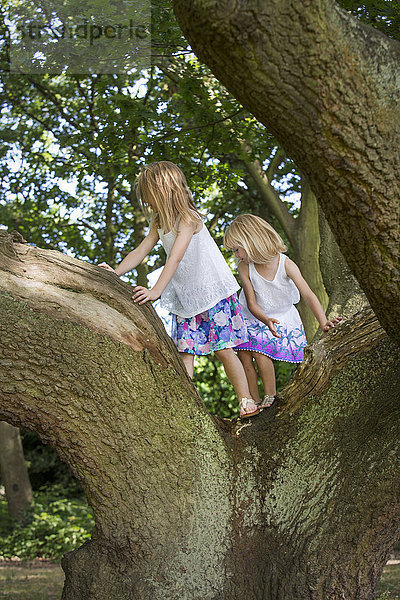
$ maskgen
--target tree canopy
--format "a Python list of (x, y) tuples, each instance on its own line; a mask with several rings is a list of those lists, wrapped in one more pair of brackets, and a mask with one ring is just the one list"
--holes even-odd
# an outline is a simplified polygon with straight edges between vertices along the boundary
[[(136, 600), (177, 600), (187, 596), (195, 600), (259, 600), (268, 596), (281, 600), (359, 600), (372, 597), (376, 581), (399, 532), (398, 475), (399, 403), (399, 352), (368, 307), (308, 348), (304, 363), (270, 410), (249, 421), (217, 419), (207, 412), (151, 306), (140, 307), (131, 302), (131, 287), (112, 274), (54, 249), (34, 247), (2, 229), (0, 236), (1, 329), (0, 350), (0, 418), (37, 431), (45, 441), (51, 443), (82, 483), (97, 522), (91, 540), (63, 560), (66, 576), (63, 600)], [(208, 193), (215, 211), (214, 233), (239, 207), (236, 199), (243, 196), (249, 206), (273, 206), (284, 212), (264, 176), (282, 171), (305, 200), (308, 185), (330, 220), (355, 272), (390, 334), (395, 333), (397, 304), (387, 296), (396, 286), (395, 251), (394, 172), (398, 150), (396, 123), (389, 129), (382, 105), (392, 117), (397, 114), (374, 67), (381, 66), (382, 78), (393, 76), (394, 65), (380, 62), (398, 51), (380, 31), (366, 39), (371, 30), (327, 0), (231, 3), (226, 0), (175, 1), (175, 10), (194, 48), (248, 109), (268, 124), (268, 132), (259, 126), (189, 53), (177, 69), (177, 59), (152, 68), (140, 93), (115, 77), (4, 78), (4, 107), (12, 113), (7, 128), (18, 133), (7, 149), (21, 151), (30, 126), (38, 131), (25, 148), (27, 185), (18, 200), (34, 208), (37, 194), (45, 214), (51, 206), (50, 195), (40, 194), (62, 163), (64, 147), (79, 176), (71, 204), (77, 194), (89, 199), (87, 214), (68, 215), (66, 224), (86, 234), (90, 261), (111, 248), (127, 246), (123, 228), (130, 244), (144, 223), (129, 222), (133, 171), (145, 160), (161, 157), (166, 149), (179, 158), (193, 186)], [(6, 172), (7, 201), (16, 201), (18, 172)], [(40, 134), (39, 119), (52, 127), (65, 146)], [(45, 227), (38, 228), (38, 243), (53, 244)], [(289, 219), (303, 211), (288, 204)], [(372, 202), (370, 171), (378, 198)], [(371, 281), (380, 289), (382, 301), (372, 292)], [(96, 194), (102, 196), (102, 208), (96, 214)], [(185, 79), (200, 70), (206, 79)], [(30, 232), (21, 209), (21, 227)], [(193, 118), (194, 107), (208, 110)], [(117, 206), (126, 197), (126, 214)], [(287, 158), (286, 153), (296, 159), (296, 168)]]

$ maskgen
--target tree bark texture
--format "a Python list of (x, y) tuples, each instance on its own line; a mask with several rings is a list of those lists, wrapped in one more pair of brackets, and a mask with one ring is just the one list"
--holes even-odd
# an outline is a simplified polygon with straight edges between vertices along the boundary
[(19, 428), (0, 420), (0, 469), (2, 481), (4, 485), (7, 501), (8, 512), (11, 516), (21, 520), (23, 517), (23, 513), (31, 504), (33, 495), (26, 462), (24, 456), (23, 448)]
[(300, 3), (295, 0), (251, 0), (244, 2), (229, 0), (174, 0), (174, 9), (182, 29), (193, 49), (234, 96), (266, 126), (309, 180), (343, 254), (382, 324), (393, 338), (400, 340), (399, 319), (400, 315), (399, 222), (400, 105), (398, 101), (400, 88), (400, 43), (361, 23), (331, 0), (306, 0)]
[(2, 333), (0, 344), (0, 418), (37, 431), (44, 441), (53, 445), (83, 485), (97, 520), (92, 539), (63, 559), (66, 579), (62, 600), (339, 600), (372, 600), (375, 583), (400, 530), (400, 512), (398, 470), (399, 405), (399, 352), (370, 311), (361, 312), (315, 344), (274, 407), (251, 420), (224, 421), (210, 416), (188, 378), (174, 346), (150, 306), (139, 307), (131, 301), (131, 288), (111, 273), (57, 253), (15, 243), (8, 234), (0, 233), (0, 314)]
[(318, 212), (319, 229), (321, 241), (319, 255), (319, 260), (323, 282), (329, 298), (329, 301), (326, 312), (330, 318), (342, 315), (347, 318), (369, 305), (368, 300), (357, 282), (337, 244), (321, 209)]

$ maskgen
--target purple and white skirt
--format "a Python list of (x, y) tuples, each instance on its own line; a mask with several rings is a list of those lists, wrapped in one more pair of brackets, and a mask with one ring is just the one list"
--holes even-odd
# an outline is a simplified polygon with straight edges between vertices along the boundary
[(235, 348), (246, 341), (248, 337), (237, 294), (233, 295), (218, 302), (215, 306), (204, 312), (189, 318), (173, 315), (171, 336), (177, 345), (178, 351), (196, 355), (206, 355), (225, 348)]
[(245, 323), (247, 328), (248, 338), (247, 342), (235, 348), (235, 351), (245, 350), (252, 352), (259, 352), (273, 359), (294, 363), (302, 362), (304, 359), (304, 349), (307, 345), (307, 340), (305, 334), (304, 328), (297, 310), (294, 305), (287, 314), (275, 317), (281, 322), (275, 325), (276, 330), (280, 338), (274, 337), (268, 327), (264, 324), (257, 320), (249, 320), (245, 318)]

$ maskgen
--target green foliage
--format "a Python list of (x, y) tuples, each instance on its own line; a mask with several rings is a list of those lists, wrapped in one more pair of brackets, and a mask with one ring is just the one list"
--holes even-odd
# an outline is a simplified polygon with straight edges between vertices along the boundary
[(276, 385), (278, 393), (284, 387), (290, 378), (297, 367), (296, 363), (292, 363), (281, 361), (274, 361), (275, 369)]
[(372, 26), (378, 29), (388, 36), (400, 40), (400, 4), (398, 0), (371, 0), (361, 3), (351, 0), (337, 0), (342, 7), (353, 14), (363, 22)]
[[(227, 377), (223, 368), (222, 364), (214, 355), (203, 357), (196, 357), (194, 376), (193, 380), (196, 387), (203, 399), (208, 410), (212, 413), (224, 418), (234, 418), (239, 416), (239, 409), (238, 400), (232, 386)], [(281, 361), (274, 361), (275, 372), (277, 388), (278, 393), (284, 387), (297, 365)], [(261, 381), (259, 377), (259, 386), (260, 398), (264, 395)]]
[(0, 548), (1, 558), (8, 558), (17, 557), (23, 559), (32, 559), (36, 557), (59, 558), (66, 552), (79, 546), (90, 537), (94, 522), (92, 513), (85, 501), (79, 498), (67, 499), (63, 496), (68, 492), (60, 485), (42, 489), (34, 494), (33, 503), (25, 515), (25, 519), (22, 523), (14, 521), (7, 516), (7, 506), (5, 498), (0, 499)]
[(223, 368), (222, 363), (213, 355), (203, 357), (196, 357), (195, 362), (194, 383), (203, 399), (208, 410), (212, 413), (224, 418), (233, 418), (239, 416), (238, 400), (232, 386), (227, 377)]
[(138, 226), (138, 206), (133, 190), (133, 182), (143, 162), (166, 159), (176, 162), (185, 172), (198, 204), (213, 215), (218, 233), (237, 212), (256, 211), (257, 195), (249, 182), (237, 188), (246, 176), (241, 145), (243, 139), (257, 150), (253, 157), (266, 161), (277, 145), (268, 133), (215, 79), (206, 67), (193, 56), (174, 19), (170, 3), (153, 2), (153, 22), (154, 64), (151, 70), (131, 75), (103, 75), (81, 76), (74, 75), (42, 76), (4, 74), (0, 88), (2, 160), (0, 170), (3, 185), (0, 194), (0, 223), (21, 233), (28, 242), (65, 251), (94, 262), (105, 260), (113, 265), (141, 241), (144, 225)]
[(65, 495), (69, 497), (84, 497), (84, 493), (79, 484), (72, 475), (67, 465), (59, 459), (58, 455), (54, 449), (48, 445), (44, 445), (37, 434), (31, 431), (21, 430), (21, 437), (23, 445), (25, 459), (27, 462), (30, 481), (33, 490), (38, 490), (45, 485), (57, 485), (65, 491)]

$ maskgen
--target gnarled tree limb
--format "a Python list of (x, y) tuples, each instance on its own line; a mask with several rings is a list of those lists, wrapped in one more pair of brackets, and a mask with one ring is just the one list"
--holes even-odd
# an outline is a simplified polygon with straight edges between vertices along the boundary
[(151, 307), (137, 307), (131, 300), (131, 289), (112, 274), (55, 252), (13, 242), (9, 235), (0, 231), (0, 419), (37, 431), (43, 440), (53, 445), (82, 483), (94, 511), (96, 524), (91, 541), (65, 557), (63, 564), (67, 576), (62, 600), (179, 600), (188, 596), (193, 600), (260, 600), (268, 596), (281, 600), (364, 600), (370, 598), (383, 564), (399, 532), (398, 477), (399, 397), (399, 353), (368, 310), (329, 334), (310, 349), (306, 361), (273, 407), (252, 420), (222, 421), (209, 415), (185, 373), (176, 351)]

